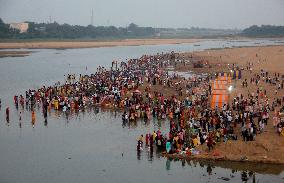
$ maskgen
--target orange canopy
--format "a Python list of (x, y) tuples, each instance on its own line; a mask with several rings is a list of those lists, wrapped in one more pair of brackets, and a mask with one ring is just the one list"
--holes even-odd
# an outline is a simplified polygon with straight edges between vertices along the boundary
[(222, 108), (224, 104), (228, 104), (229, 97), (228, 94), (221, 94), (219, 95), (214, 95), (212, 96), (211, 107), (213, 109), (217, 108), (215, 107)]

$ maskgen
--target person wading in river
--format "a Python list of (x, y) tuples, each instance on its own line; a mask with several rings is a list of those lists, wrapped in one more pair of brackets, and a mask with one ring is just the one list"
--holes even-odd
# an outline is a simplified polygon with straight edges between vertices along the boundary
[(207, 144), (209, 151), (212, 149), (213, 149), (213, 142), (214, 144), (213, 139), (211, 134), (210, 134), (207, 139)]
[(9, 107), (7, 107), (6, 110), (6, 120), (8, 124), (9, 122)]

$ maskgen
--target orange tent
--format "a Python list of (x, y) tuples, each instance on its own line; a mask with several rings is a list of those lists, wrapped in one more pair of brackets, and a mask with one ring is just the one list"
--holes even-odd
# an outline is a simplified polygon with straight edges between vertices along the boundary
[(224, 104), (228, 104), (229, 99), (228, 88), (231, 82), (231, 78), (230, 74), (226, 73), (219, 73), (217, 76), (217, 78), (211, 82), (212, 93), (211, 108), (213, 109), (217, 107), (220, 108), (222, 108)]
[(211, 94), (214, 95), (228, 95), (228, 91), (226, 90), (213, 90)]
[(228, 84), (228, 81), (224, 80), (219, 80), (217, 79), (211, 82), (213, 84)]
[(217, 108), (215, 107), (222, 108), (224, 104), (228, 104), (229, 97), (228, 94), (221, 94), (219, 95), (214, 95), (212, 96), (211, 107), (213, 109)]
[(218, 76), (216, 80), (219, 81), (228, 81), (226, 82), (231, 83), (232, 78), (230, 77), (232, 76)]
[(227, 90), (228, 86), (227, 88), (227, 85), (221, 84), (214, 84), (211, 86), (212, 90)]

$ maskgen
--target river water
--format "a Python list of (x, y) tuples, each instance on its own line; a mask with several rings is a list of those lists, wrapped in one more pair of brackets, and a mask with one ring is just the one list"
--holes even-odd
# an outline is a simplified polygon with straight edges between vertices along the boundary
[[(247, 180), (249, 182), (284, 182), (284, 169), (280, 166), (223, 162), (219, 163), (173, 160), (162, 157), (157, 153), (149, 154), (146, 150), (137, 155), (136, 148), (136, 139), (140, 134), (159, 129), (166, 131), (169, 127), (169, 122), (153, 120), (147, 123), (139, 121), (128, 126), (122, 124), (120, 112), (97, 109), (91, 109), (68, 116), (51, 110), (46, 125), (39, 110), (36, 114), (36, 121), (34, 129), (31, 124), (31, 112), (20, 109), (17, 111), (13, 104), (13, 95), (24, 94), (25, 90), (53, 84), (58, 81), (64, 81), (64, 75), (70, 73), (93, 74), (98, 66), (110, 67), (112, 60), (122, 60), (139, 57), (145, 54), (153, 54), (172, 51), (181, 52), (244, 46), (279, 45), (284, 44), (283, 40), (265, 40), (226, 41), (222, 40), (212, 40), (189, 44), (142, 46), (133, 46), (60, 50), (52, 49), (35, 49), (29, 56), (21, 57), (0, 58), (0, 97), (2, 101), (2, 108), (0, 112), (0, 182), (15, 182), (28, 183), (39, 182), (43, 183), (98, 182), (134, 182), (138, 183), (147, 182), (239, 182)], [(5, 109), (10, 106), (10, 124), (5, 123)], [(19, 127), (18, 112), (22, 111), (22, 128)]]

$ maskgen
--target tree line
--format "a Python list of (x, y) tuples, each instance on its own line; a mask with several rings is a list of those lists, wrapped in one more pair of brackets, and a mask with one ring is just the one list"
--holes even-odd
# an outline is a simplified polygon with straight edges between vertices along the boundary
[(284, 26), (278, 26), (266, 25), (258, 26), (254, 25), (241, 31), (230, 30), (216, 29), (201, 29), (197, 28), (185, 29), (156, 28), (148, 27), (140, 27), (133, 23), (130, 24), (126, 27), (104, 26), (94, 26), (90, 25), (86, 26), (64, 24), (60, 24), (56, 22), (50, 23), (44, 23), (26, 22), (30, 24), (27, 32), (23, 33), (16, 29), (10, 28), (9, 24), (4, 23), (0, 17), (0, 38), (3, 39), (113, 39), (136, 38), (150, 38), (154, 37), (158, 35), (164, 38), (180, 38), (201, 37), (205, 37), (210, 35), (211, 37), (226, 36), (235, 36), (258, 37), (279, 37), (284, 36)]
[(129, 26), (125, 27), (105, 26), (91, 26), (93, 25), (84, 26), (64, 24), (60, 24), (56, 22), (50, 23), (45, 23), (25, 22), (29, 23), (29, 27), (26, 33), (20, 33), (18, 30), (10, 28), (10, 26), (4, 23), (0, 17), (0, 38), (13, 39), (102, 39), (106, 38), (110, 39), (115, 38), (138, 38), (155, 37), (155, 29), (151, 27), (140, 27), (132, 22)]
[(250, 27), (243, 30), (241, 34), (241, 35), (251, 37), (279, 37), (284, 36), (284, 26), (280, 26), (264, 25), (260, 26), (254, 25)]

